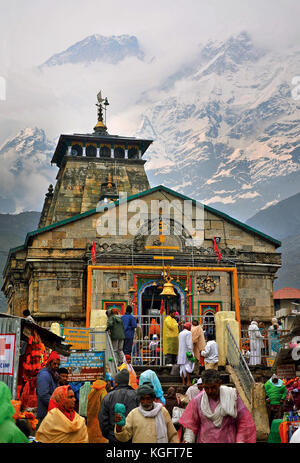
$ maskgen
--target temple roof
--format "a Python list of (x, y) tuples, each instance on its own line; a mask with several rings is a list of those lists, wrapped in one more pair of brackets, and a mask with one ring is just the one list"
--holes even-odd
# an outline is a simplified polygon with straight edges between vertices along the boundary
[(138, 146), (141, 151), (142, 156), (154, 140), (140, 139), (133, 137), (120, 136), (116, 135), (106, 134), (92, 133), (94, 134), (61, 134), (59, 138), (58, 143), (51, 161), (51, 164), (55, 163), (60, 168), (62, 160), (66, 153), (67, 147), (73, 142), (97, 143), (102, 144), (118, 144), (133, 145)]

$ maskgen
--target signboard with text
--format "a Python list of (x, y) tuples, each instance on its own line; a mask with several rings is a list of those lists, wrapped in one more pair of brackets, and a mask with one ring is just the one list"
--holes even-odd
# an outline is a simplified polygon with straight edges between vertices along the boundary
[(0, 334), (0, 374), (5, 375), (14, 375), (14, 366), (15, 348), (16, 334)]
[(73, 350), (88, 350), (89, 348), (89, 337), (90, 329), (88, 328), (66, 328), (64, 327), (63, 331), (63, 335), (65, 338), (65, 342), (72, 345), (71, 348)]
[(68, 369), (68, 382), (78, 381), (82, 382), (89, 381), (93, 382), (100, 378), (104, 373), (105, 353), (104, 351), (99, 352), (81, 351), (71, 352), (70, 356), (66, 357), (60, 356), (61, 360), (60, 367), (64, 367)]
[(277, 366), (276, 372), (279, 378), (282, 379), (290, 379), (295, 378), (296, 374), (295, 364), (285, 364)]

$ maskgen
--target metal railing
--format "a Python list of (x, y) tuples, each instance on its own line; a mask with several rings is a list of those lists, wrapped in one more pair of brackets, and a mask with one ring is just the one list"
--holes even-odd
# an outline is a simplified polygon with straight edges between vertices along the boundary
[(289, 333), (289, 330), (281, 330), (280, 336), (276, 337), (271, 335), (268, 331), (268, 329), (260, 330), (261, 334), (263, 335), (263, 339), (261, 341), (261, 345), (260, 352), (256, 352), (254, 356), (252, 354), (252, 361), (251, 358), (250, 339), (248, 329), (241, 329), (241, 352), (244, 358), (248, 364), (256, 365), (257, 364), (268, 366), (268, 359), (271, 357), (275, 358), (279, 350), (282, 346), (282, 341), (287, 333)]
[(245, 393), (251, 403), (251, 390), (254, 383), (254, 379), (244, 358), (229, 327), (230, 326), (226, 325), (227, 339), (227, 360), (230, 366), (232, 366), (238, 377)]
[[(165, 364), (165, 359), (163, 351), (163, 326), (166, 315), (155, 314), (153, 315), (139, 315), (137, 318), (137, 323), (138, 325), (135, 334), (131, 356), (131, 363), (136, 366), (139, 365), (148, 365), (161, 366)], [(198, 320), (198, 322), (202, 325), (203, 330), (215, 334), (215, 326), (213, 317), (187, 315), (183, 318), (177, 317), (177, 321), (181, 322), (179, 325), (179, 333), (183, 328), (183, 324), (188, 321)]]
[(105, 364), (108, 368), (111, 375), (115, 376), (114, 375), (118, 373), (117, 361), (114, 352), (109, 334), (105, 331), (97, 331), (91, 330), (89, 334), (89, 350), (98, 351), (105, 351)]

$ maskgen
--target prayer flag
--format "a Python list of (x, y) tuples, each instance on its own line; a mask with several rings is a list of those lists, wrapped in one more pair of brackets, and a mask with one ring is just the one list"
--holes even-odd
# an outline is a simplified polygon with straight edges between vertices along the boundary
[(91, 259), (94, 266), (95, 264), (96, 254), (96, 250), (95, 243), (94, 241), (93, 244), (91, 254)]
[(160, 315), (161, 315), (165, 312), (164, 301), (163, 299), (162, 299), (160, 311)]
[(221, 261), (222, 255), (219, 250), (216, 242), (215, 237), (213, 237), (214, 243), (214, 251), (217, 256), (218, 256), (218, 261), (217, 261), (219, 264), (220, 259)]

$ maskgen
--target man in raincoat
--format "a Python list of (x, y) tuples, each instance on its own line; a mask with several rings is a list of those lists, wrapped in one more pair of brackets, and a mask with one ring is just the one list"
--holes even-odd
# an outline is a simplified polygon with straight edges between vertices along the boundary
[(178, 325), (175, 318), (176, 311), (171, 309), (169, 315), (165, 318), (163, 328), (163, 352), (165, 356), (166, 364), (171, 365), (176, 364), (177, 360), (178, 348), (179, 342), (178, 337), (179, 339), (179, 334)]
[(29, 443), (28, 439), (16, 425), (13, 416), (15, 413), (15, 409), (11, 402), (11, 393), (9, 388), (4, 382), (0, 381), (0, 443)]

